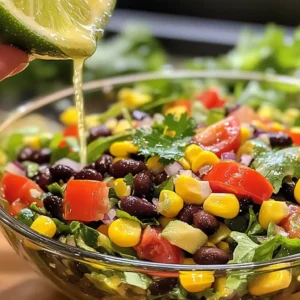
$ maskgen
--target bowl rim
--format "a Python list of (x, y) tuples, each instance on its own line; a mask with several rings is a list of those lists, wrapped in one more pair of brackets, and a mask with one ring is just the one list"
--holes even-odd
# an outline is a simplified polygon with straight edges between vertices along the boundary
[[(27, 239), (37, 246), (45, 248), (49, 251), (68, 258), (102, 264), (109, 264), (112, 269), (114, 266), (135, 268), (152, 271), (160, 271), (174, 272), (194, 270), (197, 271), (232, 271), (249, 272), (254, 270), (262, 272), (264, 267), (272, 266), (276, 269), (280, 269), (287, 264), (300, 265), (300, 253), (293, 255), (264, 262), (254, 263), (246, 263), (219, 265), (195, 265), (167, 264), (121, 258), (109, 255), (87, 251), (57, 241), (46, 237), (39, 234), (12, 217), (5, 209), (0, 206), (0, 222)], [(271, 83), (286, 84), (300, 89), (300, 80), (289, 76), (269, 74), (256, 72), (248, 72), (221, 70), (214, 71), (168, 70), (164, 71), (121, 76), (100, 80), (96, 80), (83, 84), (83, 92), (98, 90), (123, 84), (129, 84), (137, 82), (154, 80), (159, 79), (217, 79), (257, 81)], [(44, 96), (36, 98), (21, 106), (14, 110), (0, 126), (0, 134), (15, 121), (24, 116), (44, 106), (73, 95), (73, 87), (69, 87), (57, 92)]]

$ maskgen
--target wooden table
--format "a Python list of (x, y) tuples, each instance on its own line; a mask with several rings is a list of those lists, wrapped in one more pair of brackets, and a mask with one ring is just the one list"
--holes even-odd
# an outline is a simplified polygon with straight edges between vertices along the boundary
[(11, 300), (30, 300), (34, 299), (53, 300), (69, 300), (64, 296), (58, 292), (50, 285), (38, 275), (31, 270), (27, 263), (17, 256), (17, 255), (4, 238), (0, 232), (0, 299)]

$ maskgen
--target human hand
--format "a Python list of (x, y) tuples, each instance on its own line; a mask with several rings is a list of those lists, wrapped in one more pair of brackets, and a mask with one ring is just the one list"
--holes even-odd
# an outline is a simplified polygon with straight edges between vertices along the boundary
[(22, 71), (28, 66), (29, 58), (27, 54), (21, 50), (18, 49), (11, 46), (4, 45), (0, 45), (0, 81), (1, 81), (6, 78), (14, 75)]

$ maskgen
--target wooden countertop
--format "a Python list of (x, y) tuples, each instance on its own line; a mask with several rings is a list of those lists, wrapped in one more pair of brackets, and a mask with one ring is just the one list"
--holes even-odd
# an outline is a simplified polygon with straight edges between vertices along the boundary
[(19, 257), (6, 241), (0, 232), (0, 299), (11, 300), (30, 300), (34, 299), (53, 300), (69, 300), (64, 296), (58, 292), (50, 285), (38, 275), (32, 271), (28, 264)]

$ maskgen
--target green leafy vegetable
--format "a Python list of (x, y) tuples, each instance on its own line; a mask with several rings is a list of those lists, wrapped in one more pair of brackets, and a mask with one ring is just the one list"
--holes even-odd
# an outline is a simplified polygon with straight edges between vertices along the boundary
[(225, 118), (225, 109), (221, 108), (217, 109), (213, 109), (209, 110), (209, 112), (207, 118), (206, 125), (208, 126), (218, 122)]
[(254, 235), (262, 233), (264, 230), (262, 226), (260, 224), (257, 219), (257, 217), (254, 211), (252, 206), (250, 206), (249, 209), (249, 222), (248, 227), (246, 231), (247, 234), (250, 235)]
[(116, 117), (121, 114), (123, 106), (123, 104), (118, 102), (119, 103), (115, 103), (108, 108), (105, 112), (100, 115), (99, 116), (98, 121), (101, 123), (103, 123), (107, 121), (108, 119)]
[(50, 193), (63, 197), (64, 197), (64, 193), (66, 188), (66, 184), (62, 186), (61, 186), (57, 183), (56, 182), (48, 186), (47, 187)]
[(30, 205), (30, 210), (31, 210), (36, 213), (43, 215), (47, 215), (47, 212), (44, 207), (41, 208), (37, 206), (35, 202)]
[[(181, 115), (180, 119), (176, 119), (173, 115), (168, 114), (162, 124), (158, 125), (158, 124), (153, 125), (151, 130), (141, 128), (137, 130), (133, 137), (133, 141), (139, 148), (139, 152), (143, 155), (147, 157), (152, 156), (159, 156), (162, 163), (167, 164), (179, 159), (184, 156), (184, 148), (189, 142), (191, 138), (194, 134), (194, 130), (196, 126), (195, 122), (192, 118), (188, 118), (186, 114)], [(165, 134), (166, 127), (169, 132), (174, 132), (173, 138)]]
[(71, 233), (71, 231), (70, 226), (66, 224), (55, 218), (52, 218), (52, 219), (56, 226), (56, 233), (59, 234), (67, 234)]
[(32, 178), (33, 177), (37, 175), (38, 174), (39, 164), (28, 161), (26, 161), (21, 164), (26, 168), (28, 177)]
[(242, 274), (244, 275), (232, 275), (227, 278), (226, 283), (226, 287), (230, 290), (234, 291), (234, 293), (235, 293), (241, 297), (247, 293), (248, 283), (249, 277), (250, 276)]
[(152, 281), (149, 277), (143, 274), (141, 274), (130, 272), (124, 272), (124, 277), (127, 284), (138, 287), (145, 290), (148, 288)]
[(59, 148), (60, 147), (56, 148), (56, 149), (52, 151), (50, 163), (53, 164), (57, 161), (63, 158), (68, 157), (68, 155), (70, 151), (69, 147)]
[(156, 187), (155, 191), (155, 195), (157, 198), (162, 190), (167, 190), (174, 191), (174, 179), (175, 178), (171, 177), (170, 178), (166, 180), (166, 181), (162, 183), (158, 186)]
[(300, 147), (293, 147), (280, 150), (276, 152), (267, 152), (263, 153), (256, 157), (256, 158), (252, 164), (252, 167), (257, 171), (261, 173), (272, 185), (274, 189), (274, 193), (278, 193), (282, 185), (283, 179), (288, 176), (293, 177), (300, 178)]
[(133, 184), (134, 176), (130, 173), (123, 178), (123, 179), (126, 185), (132, 186)]
[(34, 221), (36, 217), (36, 212), (35, 214), (32, 210), (25, 208), (27, 209), (22, 209), (20, 213), (16, 218), (18, 220), (29, 227), (31, 226)]
[(137, 222), (143, 226), (144, 227), (148, 226), (149, 225), (159, 225), (159, 223), (155, 218), (147, 220), (145, 219), (142, 221), (139, 219), (133, 216), (132, 216), (126, 212), (121, 210), (117, 210), (116, 213), (117, 217), (119, 218), (123, 218), (131, 220)]
[(8, 156), (9, 160), (13, 161), (14, 160), (17, 158), (17, 155), (20, 149), (22, 148), (23, 144), (24, 137), (23, 134), (19, 133), (13, 133), (9, 138), (6, 144), (5, 151), (5, 152)]

